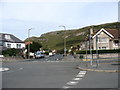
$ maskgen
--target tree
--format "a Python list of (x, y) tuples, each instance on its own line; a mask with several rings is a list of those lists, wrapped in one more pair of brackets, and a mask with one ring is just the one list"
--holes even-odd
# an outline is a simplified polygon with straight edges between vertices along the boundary
[[(30, 43), (30, 52), (35, 52), (39, 50), (40, 50), (40, 49), (42, 46), (40, 43), (36, 42), (33, 41), (31, 45)], [(28, 49), (28, 45), (26, 45), (26, 50), (27, 48)], [(27, 51), (28, 51), (28, 50), (27, 50)]]

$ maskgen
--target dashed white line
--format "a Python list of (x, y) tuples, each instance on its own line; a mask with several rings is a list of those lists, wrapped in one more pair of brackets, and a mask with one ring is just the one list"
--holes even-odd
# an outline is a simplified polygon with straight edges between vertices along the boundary
[(79, 74), (75, 77), (84, 77), (84, 75), (81, 75)]
[(86, 73), (86, 71), (80, 71), (80, 73)]
[(74, 78), (70, 81), (66, 83), (68, 85), (61, 87), (65, 89), (71, 88), (71, 85), (73, 89), (73, 86), (78, 84), (80, 80), (83, 80), (81, 79), (85, 76), (86, 72), (87, 71), (80, 71), (76, 76), (75, 78)]
[(68, 85), (75, 85), (79, 82), (75, 81), (71, 81), (66, 84)]
[(82, 72), (78, 73), (78, 74), (85, 75), (87, 73), (80, 73)]
[(62, 88), (65, 89), (72, 88), (74, 87), (68, 86), (63, 86)]
[(78, 80), (82, 80), (82, 78), (73, 78), (73, 80), (80, 81)]

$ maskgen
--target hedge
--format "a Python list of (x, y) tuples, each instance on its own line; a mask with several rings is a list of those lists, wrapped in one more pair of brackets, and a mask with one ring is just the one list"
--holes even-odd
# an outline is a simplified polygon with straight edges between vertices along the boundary
[[(111, 50), (98, 50), (99, 55), (100, 54), (109, 53), (120, 53), (120, 49), (113, 49)], [(81, 51), (76, 51), (76, 54), (86, 54), (86, 50), (79, 50)], [(96, 54), (96, 50), (92, 50), (92, 53), (95, 54)], [(87, 50), (87, 53), (90, 54), (90, 50)]]

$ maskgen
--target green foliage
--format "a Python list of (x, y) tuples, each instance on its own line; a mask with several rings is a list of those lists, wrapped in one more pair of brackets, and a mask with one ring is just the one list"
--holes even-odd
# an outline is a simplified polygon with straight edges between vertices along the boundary
[[(113, 49), (111, 50), (98, 50), (99, 55), (100, 54), (109, 53), (120, 53), (120, 49)], [(81, 51), (76, 51), (77, 54), (86, 54), (86, 50), (79, 50)], [(96, 54), (96, 50), (92, 50), (92, 53), (95, 54)], [(90, 50), (87, 50), (87, 54), (90, 54)]]
[[(32, 44), (30, 44), (30, 52), (35, 52), (39, 50), (41, 50), (39, 49), (43, 46), (39, 43), (37, 42), (32, 42)], [(26, 49), (28, 49), (28, 45), (26, 45)]]
[(3, 55), (6, 56), (20, 56), (21, 55), (20, 51), (21, 53), (21, 50), (13, 48), (9, 48), (11, 49), (8, 49), (2, 52)]
[(44, 54), (49, 55), (49, 52), (45, 52)]

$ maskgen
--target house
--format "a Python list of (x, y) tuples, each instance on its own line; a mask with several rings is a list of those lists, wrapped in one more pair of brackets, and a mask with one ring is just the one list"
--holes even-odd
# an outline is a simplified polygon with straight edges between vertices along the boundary
[(23, 41), (11, 34), (0, 33), (0, 55), (2, 51), (7, 49), (10, 48), (20, 49), (24, 49), (25, 47), (25, 43)]
[(97, 47), (98, 50), (105, 49), (119, 49), (120, 47), (119, 48), (120, 44), (120, 33), (118, 29), (105, 29), (103, 28), (101, 29), (94, 34), (92, 38), (93, 40), (93, 48), (95, 51)]

